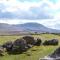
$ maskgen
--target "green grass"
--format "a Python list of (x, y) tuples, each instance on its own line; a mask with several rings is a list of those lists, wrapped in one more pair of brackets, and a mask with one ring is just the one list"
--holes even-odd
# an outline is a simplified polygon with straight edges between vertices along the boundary
[[(21, 54), (13, 55), (8, 55), (6, 52), (5, 55), (6, 56), (0, 57), (0, 60), (39, 60), (39, 58), (41, 58), (50, 54), (59, 46), (35, 46), (33, 47), (27, 51)], [(40, 35), (31, 35), (34, 37), (41, 38), (43, 40), (41, 41), (48, 40), (55, 38), (59, 40), (59, 44), (60, 42), (60, 36), (59, 35), (47, 34), (42, 34)], [(0, 44), (2, 44), (6, 42), (7, 41), (12, 40), (13, 41), (17, 39), (17, 38), (21, 38), (23, 36), (0, 36)], [(59, 45), (60, 47), (60, 44)]]
[(2, 44), (8, 41), (13, 41), (17, 39), (23, 37), (21, 36), (0, 36), (0, 44)]

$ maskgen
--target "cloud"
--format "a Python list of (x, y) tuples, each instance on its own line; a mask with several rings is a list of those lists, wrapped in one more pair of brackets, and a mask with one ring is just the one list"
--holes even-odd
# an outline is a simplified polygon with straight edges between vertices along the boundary
[(60, 19), (49, 19), (47, 20), (41, 20), (40, 23), (49, 28), (56, 29), (60, 30)]
[[(50, 2), (45, 0), (42, 1), (42, 0), (37, 3), (36, 1), (38, 0), (34, 1), (36, 2), (27, 2), (27, 0), (26, 1), (24, 0), (24, 2), (20, 2), (17, 0), (12, 0), (14, 1), (10, 0), (1, 0), (0, 3), (0, 5), (4, 5), (0, 7), (4, 7), (5, 8), (1, 8), (0, 17), (1, 18), (10, 18), (10, 19), (14, 18), (15, 20), (15, 18), (20, 19), (29, 19), (33, 20), (38, 19), (53, 19), (54, 18), (53, 13), (53, 8), (52, 10), (51, 5), (54, 5), (51, 3), (50, 5)], [(22, 0), (20, 0), (20, 1), (21, 1)], [(32, 1), (33, 0), (31, 0), (31, 1)], [(5, 16), (5, 14), (6, 14), (6, 15)], [(2, 15), (2, 16), (1, 17), (1, 15)]]

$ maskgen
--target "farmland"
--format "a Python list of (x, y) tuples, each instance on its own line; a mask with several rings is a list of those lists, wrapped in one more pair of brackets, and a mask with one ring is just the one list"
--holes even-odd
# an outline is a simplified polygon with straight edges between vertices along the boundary
[[(10, 55), (6, 53), (8, 52), (3, 53), (6, 55), (1, 57), (0, 56), (0, 60), (39, 60), (39, 58), (41, 58), (50, 54), (60, 45), (60, 36), (59, 35), (49, 34), (42, 34), (38, 35), (31, 35), (36, 38), (37, 36), (37, 38), (41, 38), (43, 43), (46, 39), (47, 40), (54, 39), (55, 38), (59, 40), (59, 45), (57, 46), (42, 46), (44, 45), (40, 46), (35, 46), (31, 48), (27, 51), (22, 53), (23, 54), (18, 54), (14, 55), (12, 54)], [(0, 36), (0, 45), (1, 45), (6, 42), (11, 40), (12, 41), (13, 41), (19, 38), (24, 37), (22, 36)]]

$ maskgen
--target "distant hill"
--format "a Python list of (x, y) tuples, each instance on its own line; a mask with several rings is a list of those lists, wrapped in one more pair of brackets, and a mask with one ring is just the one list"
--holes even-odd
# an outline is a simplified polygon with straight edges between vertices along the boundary
[(0, 23), (0, 33), (3, 32), (9, 32), (13, 33), (14, 32), (15, 33), (20, 31), (21, 32), (38, 32), (42, 33), (43, 32), (56, 33), (60, 33), (60, 30), (59, 30), (48, 28), (41, 24), (35, 23), (27, 23), (21, 24), (11, 25), (3, 23)]
[(24, 23), (26, 24), (22, 24), (14, 25), (14, 26), (19, 28), (20, 30), (22, 27), (23, 31), (25, 30), (26, 31), (30, 31), (43, 32), (47, 32), (56, 33), (60, 33), (60, 30), (59, 30), (48, 28), (41, 24), (37, 23)]

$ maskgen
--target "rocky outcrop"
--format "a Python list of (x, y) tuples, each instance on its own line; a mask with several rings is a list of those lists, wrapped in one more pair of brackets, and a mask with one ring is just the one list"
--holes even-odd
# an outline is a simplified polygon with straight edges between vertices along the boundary
[(60, 47), (56, 49), (53, 53), (49, 55), (44, 57), (45, 58), (40, 58), (40, 60), (60, 60)]
[(0, 48), (0, 56), (4, 56), (5, 49), (4, 51), (4, 49), (1, 45)]
[(23, 39), (16, 39), (18, 40), (14, 41), (12, 49), (12, 51), (21, 51), (21, 52), (27, 49), (28, 48), (27, 45), (26, 41)]
[[(21, 38), (15, 40), (14, 42), (10, 41), (7, 42), (2, 45), (3, 48), (6, 48), (6, 51), (10, 53), (10, 52), (12, 53), (15, 52), (13, 53), (19, 52), (23, 52), (28, 50), (28, 49), (33, 47), (34, 46), (38, 46), (42, 45), (42, 41), (40, 38), (35, 38), (31, 36), (25, 36)], [(45, 41), (43, 44), (44, 45), (58, 45), (58, 40), (57, 39), (53, 39), (51, 40)]]
[(51, 39), (53, 40), (50, 40), (46, 41), (48, 40), (44, 41), (43, 45), (58, 45), (58, 39)]
[(33, 44), (31, 45), (35, 44), (35, 42), (34, 37), (30, 36), (24, 36), (23, 39), (26, 40), (27, 45), (28, 44)]
[(38, 37), (35, 43), (35, 45), (40, 46), (42, 42), (43, 41), (39, 38)]
[(58, 48), (50, 55), (49, 56), (53, 58), (57, 58), (60, 57), (60, 47)]
[(1, 46), (4, 48), (6, 48), (7, 51), (11, 51), (13, 46), (13, 42), (11, 41), (9, 41), (5, 43)]

